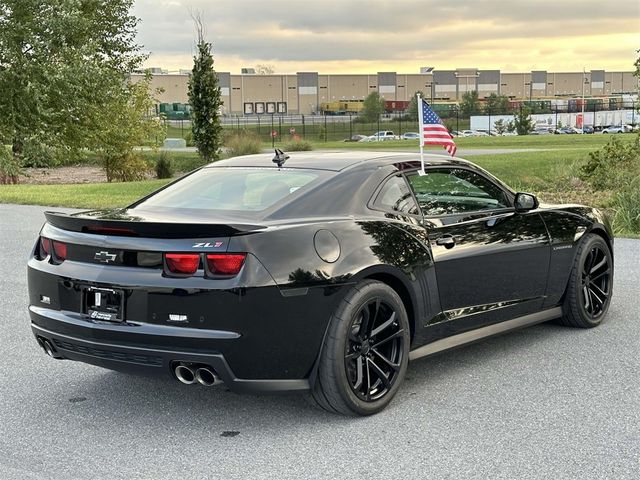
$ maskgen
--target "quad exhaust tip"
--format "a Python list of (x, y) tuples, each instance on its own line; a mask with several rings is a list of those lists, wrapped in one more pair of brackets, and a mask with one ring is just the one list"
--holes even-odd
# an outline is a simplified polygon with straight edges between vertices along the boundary
[(177, 379), (182, 383), (187, 385), (191, 385), (195, 383), (195, 374), (194, 370), (190, 367), (185, 365), (179, 365), (174, 368), (174, 373)]
[(53, 347), (49, 341), (48, 340), (44, 340), (43, 343), (43, 347), (45, 351), (50, 357), (55, 358), (55, 355)]
[(195, 373), (195, 377), (198, 383), (204, 386), (212, 386), (221, 382), (220, 378), (216, 375), (214, 371), (206, 367), (202, 367), (197, 369)]
[(175, 366), (174, 370), (174, 374), (178, 381), (186, 385), (192, 385), (196, 383), (205, 386), (212, 386), (222, 382), (221, 380), (212, 368), (206, 365), (196, 366), (180, 363)]
[(62, 358), (57, 352), (55, 348), (50, 341), (46, 339), (41, 337), (37, 337), (37, 341), (38, 343), (48, 356), (55, 359), (59, 359)]

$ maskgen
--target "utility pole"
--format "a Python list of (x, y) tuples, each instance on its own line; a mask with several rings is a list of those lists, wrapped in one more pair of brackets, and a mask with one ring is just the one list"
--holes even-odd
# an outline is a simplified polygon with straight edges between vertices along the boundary
[(582, 103), (581, 107), (582, 123), (581, 127), (582, 129), (582, 134), (584, 134), (584, 126), (585, 120), (584, 116), (585, 112), (585, 92), (586, 74), (586, 70), (583, 66), (583, 72), (582, 93)]

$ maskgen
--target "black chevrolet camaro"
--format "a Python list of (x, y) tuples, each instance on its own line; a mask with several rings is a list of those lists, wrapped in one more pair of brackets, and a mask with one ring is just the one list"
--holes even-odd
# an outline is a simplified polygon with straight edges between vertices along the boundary
[(554, 319), (571, 327), (594, 327), (601, 323), (611, 300), (613, 275), (612, 234), (609, 222), (597, 209), (575, 205), (540, 205), (532, 194), (516, 193), (487, 172), (465, 160), (426, 154), (424, 175), (416, 155), (400, 153), (346, 152), (342, 153), (297, 153), (283, 164), (284, 156), (256, 155), (220, 161), (197, 170), (125, 208), (66, 214), (46, 211), (46, 220), (28, 263), (31, 326), (39, 344), (51, 357), (81, 361), (115, 370), (169, 375), (185, 384), (213, 385), (220, 383), (237, 392), (309, 391), (317, 403), (328, 411), (361, 415), (377, 413), (391, 401), (402, 383), (409, 361), (510, 330)]

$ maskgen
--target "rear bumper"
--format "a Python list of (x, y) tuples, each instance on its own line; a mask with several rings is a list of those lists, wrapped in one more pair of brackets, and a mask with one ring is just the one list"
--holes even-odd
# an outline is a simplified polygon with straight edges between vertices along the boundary
[[(93, 323), (72, 312), (63, 312), (32, 306), (29, 309), (32, 330), (37, 339), (49, 341), (53, 346), (59, 358), (80, 361), (112, 370), (148, 375), (165, 375), (173, 377), (172, 366), (177, 362), (207, 365), (215, 371), (229, 389), (238, 393), (253, 392), (279, 392), (309, 390), (309, 381), (305, 379), (248, 379), (238, 378), (229, 365), (222, 351), (168, 348), (165, 341), (158, 341), (155, 345), (149, 344), (150, 338), (164, 339), (175, 338), (176, 328), (181, 330), (181, 340), (187, 339), (196, 343), (235, 339), (240, 336), (233, 332), (191, 329), (143, 324), (129, 325)], [(129, 338), (141, 337), (147, 344), (134, 344), (108, 340), (109, 332), (115, 333), (123, 329), (130, 329)], [(74, 331), (75, 334), (63, 333)]]

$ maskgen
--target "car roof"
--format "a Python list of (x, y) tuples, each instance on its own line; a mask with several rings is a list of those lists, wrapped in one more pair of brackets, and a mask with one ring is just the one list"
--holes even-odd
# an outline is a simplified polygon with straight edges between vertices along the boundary
[[(352, 168), (378, 166), (420, 161), (420, 153), (404, 152), (386, 152), (362, 150), (343, 150), (339, 151), (293, 152), (288, 153), (290, 158), (285, 162), (284, 168), (292, 168), (326, 170), (336, 172)], [(278, 168), (272, 161), (274, 153), (262, 153), (260, 154), (235, 157), (209, 164), (204, 168), (233, 167), (269, 167)], [(455, 157), (429, 153), (424, 153), (424, 160), (426, 165), (452, 165), (469, 164), (465, 160)]]

